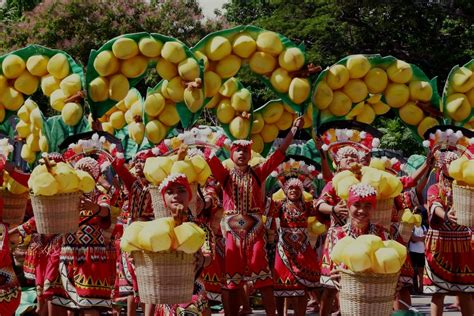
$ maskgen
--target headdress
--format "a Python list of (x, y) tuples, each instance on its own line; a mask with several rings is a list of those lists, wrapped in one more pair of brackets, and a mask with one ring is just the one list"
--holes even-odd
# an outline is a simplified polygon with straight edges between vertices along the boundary
[(80, 170), (86, 171), (87, 172), (96, 180), (99, 178), (100, 174), (100, 167), (98, 162), (94, 159), (90, 157), (83, 157), (74, 164), (74, 168)]
[(349, 190), (348, 200), (347, 202), (348, 206), (349, 206), (357, 202), (369, 202), (374, 208), (376, 204), (376, 199), (377, 193), (373, 186), (363, 183), (358, 183), (353, 185), (352, 185)]
[(184, 174), (178, 173), (176, 174), (172, 174), (165, 178), (162, 182), (159, 187), (159, 190), (162, 195), (165, 205), (166, 207), (166, 201), (164, 197), (166, 190), (173, 184), (177, 184), (181, 185), (185, 187), (188, 193), (189, 197), (189, 201), (191, 201), (192, 197), (192, 193), (190, 185), (187, 178)]

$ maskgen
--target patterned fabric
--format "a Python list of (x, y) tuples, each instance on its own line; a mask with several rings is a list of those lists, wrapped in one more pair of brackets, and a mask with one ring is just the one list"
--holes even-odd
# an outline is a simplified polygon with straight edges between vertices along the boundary
[[(329, 181), (325, 186), (322, 191), (317, 203), (318, 208), (323, 202), (332, 206), (336, 206), (341, 200), (339, 196), (336, 193), (335, 189), (332, 184), (332, 181)], [(323, 221), (322, 223), (327, 225), (328, 224), (332, 227), (337, 227), (345, 225), (347, 220), (346, 218), (343, 218), (336, 214), (332, 213), (330, 216), (330, 223), (327, 221)]]
[(8, 226), (0, 222), (0, 315), (12, 315), (19, 305), (21, 297), (21, 289), (17, 278), (12, 266), (12, 262), (8, 242)]
[(209, 266), (205, 267), (201, 275), (207, 294), (209, 300), (221, 301), (221, 297), (222, 287), (224, 284), (224, 277), (223, 273), (224, 263), (225, 239), (221, 236), (216, 236), (215, 243), (215, 255)]
[(434, 209), (439, 206), (446, 210), (450, 208), (452, 204), (451, 184), (444, 179), (441, 179), (440, 183), (432, 185), (428, 191), (428, 199), (430, 226), (425, 239), (426, 251), (425, 255), (426, 261), (424, 279), (424, 293), (445, 293), (455, 291), (470, 292), (474, 292), (474, 251), (471, 244), (472, 236), (472, 231), (467, 227), (457, 225), (449, 221), (445, 221), (434, 214)]
[(371, 224), (364, 230), (358, 230), (351, 226), (350, 222), (345, 225), (341, 227), (329, 228), (323, 251), (323, 254), (321, 266), (321, 282), (325, 287), (329, 287), (334, 288), (335, 286), (333, 282), (330, 278), (332, 272), (338, 268), (344, 268), (344, 266), (337, 266), (330, 258), (330, 254), (332, 250), (338, 241), (343, 238), (347, 236), (351, 236), (354, 238), (364, 234), (370, 234), (378, 236), (383, 240), (387, 240), (389, 236), (386, 232), (383, 227), (377, 224)]
[(307, 218), (315, 213), (311, 203), (307, 203), (301, 202), (296, 204), (286, 200), (276, 204), (273, 216), (280, 219), (280, 228), (274, 267), (274, 292), (275, 296), (305, 296), (305, 288), (312, 288), (319, 286), (320, 268), (320, 263), (317, 255), (311, 247), (308, 237), (307, 224)]
[[(411, 256), (407, 255), (406, 259), (401, 269), (400, 274), (400, 281), (405, 287), (409, 287), (413, 286), (413, 276), (415, 272), (412, 263)], [(390, 229), (390, 239), (394, 240), (407, 247), (407, 253), (409, 253), (408, 247), (408, 243), (404, 241), (399, 232), (399, 223), (392, 223)]]

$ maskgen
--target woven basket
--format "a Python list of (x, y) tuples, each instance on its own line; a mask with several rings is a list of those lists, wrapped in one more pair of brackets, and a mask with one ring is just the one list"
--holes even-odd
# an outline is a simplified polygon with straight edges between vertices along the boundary
[(183, 303), (191, 301), (194, 287), (194, 255), (181, 252), (156, 253), (141, 251), (132, 252), (135, 264), (135, 269), (140, 299), (143, 303), (156, 304), (174, 304)]
[(370, 222), (378, 224), (389, 230), (391, 222), (392, 212), (394, 201), (393, 199), (386, 199), (384, 200), (377, 200), (376, 209), (371, 215)]
[(412, 235), (415, 224), (412, 224), (404, 222), (400, 222), (399, 227), (399, 233), (402, 238), (405, 242), (408, 242), (410, 239)]
[(77, 231), (79, 223), (80, 209), (80, 200), (83, 194), (81, 191), (56, 195), (50, 196), (37, 196), (31, 195), (31, 202), (38, 232), (42, 234), (53, 234), (72, 233)]
[[(160, 218), (172, 216), (166, 208), (165, 209), (163, 198), (158, 186), (149, 186), (149, 190), (151, 197), (152, 202), (152, 206), (155, 218)], [(193, 182), (190, 186), (192, 194), (191, 200), (189, 204), (189, 208), (192, 214), (197, 216), (197, 184)]]
[(3, 216), (2, 218), (4, 222), (10, 225), (18, 225), (22, 223), (25, 215), (26, 208), (28, 197), (28, 193), (20, 194), (13, 194), (5, 190), (0, 190), (0, 197), (4, 200)]
[(469, 227), (474, 227), (474, 210), (473, 212), (474, 204), (474, 190), (468, 187), (453, 184), (453, 206), (456, 212), (457, 224)]
[(344, 270), (341, 274), (339, 298), (340, 302), (340, 310), (342, 316), (360, 316), (373, 315), (382, 316), (391, 315), (393, 303), (395, 296), (399, 273), (391, 274), (371, 274), (355, 273)]

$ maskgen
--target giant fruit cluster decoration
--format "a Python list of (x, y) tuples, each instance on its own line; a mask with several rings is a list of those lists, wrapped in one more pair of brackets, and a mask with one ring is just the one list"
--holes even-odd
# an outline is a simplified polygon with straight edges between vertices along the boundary
[(402, 120), (421, 137), (428, 128), (438, 125), (438, 120), (432, 115), (440, 115), (438, 108), (439, 103), (435, 80), (431, 80), (416, 66), (390, 56), (384, 57), (377, 55), (351, 55), (341, 60), (321, 73), (316, 82), (313, 97), (313, 102), (319, 110), (318, 120), (319, 124), (335, 119), (343, 119), (354, 120), (368, 124), (372, 123), (377, 115), (385, 114), (390, 110), (396, 110)]
[(474, 113), (473, 106), (474, 108), (474, 59), (460, 67), (458, 66), (453, 67), (447, 78), (443, 92), (442, 103), (445, 116), (457, 125), (463, 126), (470, 129), (474, 129), (474, 121), (471, 119)]
[(355, 239), (349, 235), (338, 241), (330, 253), (331, 260), (337, 265), (357, 273), (366, 273), (389, 274), (399, 272), (405, 261), (407, 254), (407, 250), (405, 246), (393, 240), (382, 241), (380, 237), (373, 235), (361, 235)]

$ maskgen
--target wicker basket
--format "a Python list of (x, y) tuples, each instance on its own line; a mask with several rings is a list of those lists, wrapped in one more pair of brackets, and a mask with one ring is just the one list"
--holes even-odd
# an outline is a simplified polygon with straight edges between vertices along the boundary
[(474, 189), (467, 187), (453, 184), (453, 206), (456, 211), (457, 224), (469, 227), (474, 227)]
[(412, 224), (404, 222), (400, 222), (399, 227), (399, 233), (402, 238), (405, 242), (408, 242), (410, 239), (412, 235), (415, 224)]
[(389, 230), (391, 222), (392, 212), (394, 201), (393, 199), (386, 199), (384, 200), (377, 200), (376, 209), (371, 215), (370, 219), (372, 223), (375, 223), (380, 225)]
[(28, 193), (20, 194), (13, 194), (5, 190), (0, 190), (0, 197), (4, 200), (3, 216), (2, 218), (4, 222), (10, 225), (18, 225), (22, 223), (24, 219), (28, 197)]
[(393, 303), (395, 296), (399, 273), (391, 274), (369, 274), (355, 273), (345, 270), (341, 272), (340, 291), (339, 295), (341, 316), (360, 316), (373, 315), (382, 316), (391, 315)]
[(141, 251), (132, 252), (135, 264), (135, 269), (140, 299), (143, 303), (156, 304), (174, 304), (183, 303), (191, 301), (194, 287), (194, 255), (181, 252), (156, 253)]
[(72, 233), (77, 231), (79, 223), (80, 209), (80, 200), (83, 194), (82, 192), (73, 192), (71, 193), (59, 194), (52, 196), (37, 196), (31, 195), (31, 202), (38, 232), (42, 234), (53, 234)]

